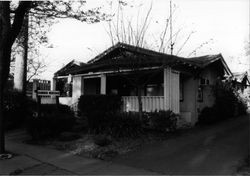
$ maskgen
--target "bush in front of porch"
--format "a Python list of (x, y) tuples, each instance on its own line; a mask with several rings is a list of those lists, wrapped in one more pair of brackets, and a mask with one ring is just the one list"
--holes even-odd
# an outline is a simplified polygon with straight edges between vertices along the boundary
[(83, 95), (79, 98), (78, 107), (82, 118), (87, 120), (88, 125), (89, 129), (96, 133), (99, 133), (99, 125), (105, 123), (105, 119), (112, 114), (116, 113), (116, 112), (120, 111), (121, 105), (122, 105), (122, 101), (120, 96), (112, 95)]
[(116, 138), (119, 137), (135, 137), (142, 133), (142, 125), (138, 117), (137, 119), (138, 114), (121, 112), (121, 108), (122, 102), (121, 97), (116, 95), (82, 95), (79, 100), (78, 107), (81, 113), (81, 117), (87, 119), (89, 130), (89, 132), (96, 134), (104, 134), (109, 135)]
[(96, 134), (104, 134), (109, 135), (116, 138), (125, 137), (137, 137), (145, 132), (145, 127), (156, 131), (165, 132), (172, 131), (176, 130), (177, 115), (171, 111), (167, 111), (143, 112), (143, 119), (142, 121), (138, 112), (121, 112), (121, 108), (120, 108), (122, 104), (121, 97), (112, 95), (81, 95), (78, 106), (82, 114), (82, 118), (86, 118), (88, 122), (89, 132)]
[(158, 131), (165, 132), (175, 131), (177, 128), (177, 117), (179, 116), (170, 110), (165, 111), (161, 110), (161, 111), (150, 112), (146, 112), (145, 114), (147, 118), (145, 119), (145, 123), (151, 128)]

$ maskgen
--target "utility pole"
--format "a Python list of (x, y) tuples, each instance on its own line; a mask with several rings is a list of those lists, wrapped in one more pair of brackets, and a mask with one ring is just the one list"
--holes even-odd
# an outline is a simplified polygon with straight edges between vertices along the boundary
[(170, 43), (171, 55), (173, 55), (173, 47), (174, 45), (172, 39), (172, 0), (170, 0)]

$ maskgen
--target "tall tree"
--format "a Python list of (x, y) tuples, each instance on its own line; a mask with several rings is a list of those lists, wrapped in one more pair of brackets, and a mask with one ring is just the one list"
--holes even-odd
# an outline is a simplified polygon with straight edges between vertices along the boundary
[[(10, 2), (8, 1), (1, 1), (0, 4), (0, 58), (0, 153), (4, 153), (5, 151), (4, 129), (3, 107), (3, 93), (7, 79), (9, 74), (11, 53), (11, 48), (15, 40), (21, 29), (25, 14), (31, 6), (31, 2), (25, 1), (20, 2), (17, 8), (13, 11), (10, 8)], [(15, 17), (14, 18), (12, 23), (11, 24), (10, 16), (11, 12), (13, 12)]]
[(11, 53), (11, 48), (18, 35), (21, 30), (25, 16), (28, 12), (34, 16), (39, 21), (42, 19), (50, 18), (54, 19), (59, 18), (74, 18), (83, 21), (91, 23), (100, 21), (106, 19), (107, 15), (100, 12), (100, 8), (96, 8), (87, 10), (84, 7), (86, 1), (70, 1), (66, 2), (62, 1), (21, 1), (14, 5), (11, 5), (10, 1), (0, 1), (0, 154), (5, 152), (4, 128), (3, 105), (3, 93), (9, 74), (10, 69)]
[[(37, 26), (41, 27), (41, 25), (45, 25), (43, 28), (49, 27), (44, 24), (52, 23), (58, 18), (72, 18), (89, 23), (93, 23), (98, 22), (106, 18), (105, 14), (99, 12), (100, 8), (96, 8), (88, 10), (86, 10), (82, 7), (87, 3), (84, 1), (70, 1), (66, 2), (60, 1), (53, 2), (47, 1), (42, 2), (34, 2), (34, 7), (30, 9), (29, 14), (32, 20), (31, 19), (29, 23), (29, 19), (27, 16), (27, 20), (24, 21), (23, 28), (22, 32), (20, 33), (18, 42), (20, 47), (19, 48), (20, 51), (16, 58), (14, 81), (14, 88), (19, 91), (25, 93), (27, 74), (26, 75), (27, 61), (29, 56), (28, 51), (31, 52), (33, 48), (29, 48), (28, 41), (28, 35), (31, 38), (36, 38), (35, 43), (41, 44), (46, 39), (46, 35), (41, 35), (41, 28), (37, 29), (29, 29), (33, 26)], [(33, 73), (37, 73), (32, 64), (32, 67), (28, 67), (33, 69)], [(43, 30), (42, 34), (45, 34)], [(33, 61), (28, 63), (34, 63)], [(35, 68), (40, 68), (39, 66)], [(31, 42), (34, 42), (32, 39)], [(30, 23), (30, 25), (27, 24)]]

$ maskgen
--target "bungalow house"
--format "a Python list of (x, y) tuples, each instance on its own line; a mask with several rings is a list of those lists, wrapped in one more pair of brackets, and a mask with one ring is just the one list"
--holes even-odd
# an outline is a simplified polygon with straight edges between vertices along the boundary
[(60, 97), (59, 102), (70, 105), (76, 104), (80, 96), (84, 94), (117, 94), (122, 96), (123, 104), (122, 111), (138, 111), (138, 94), (141, 94), (143, 111), (171, 110), (176, 113), (179, 113), (185, 121), (194, 124), (197, 122), (199, 113), (204, 107), (213, 105), (215, 99), (212, 92), (212, 87), (217, 81), (225, 76), (232, 76), (231, 72), (224, 60), (221, 54), (215, 55), (209, 55), (200, 57), (186, 58), (179, 57), (172, 55), (165, 54), (142, 48), (122, 43), (118, 43), (95, 57), (87, 63), (77, 67), (69, 69), (64, 69), (63, 74), (59, 71), (55, 73), (54, 78), (57, 82), (61, 79), (66, 79), (68, 84), (72, 84), (72, 95), (69, 97)]

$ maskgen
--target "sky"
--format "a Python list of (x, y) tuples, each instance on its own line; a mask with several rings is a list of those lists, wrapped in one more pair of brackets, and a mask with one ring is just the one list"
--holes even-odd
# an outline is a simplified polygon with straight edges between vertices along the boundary
[[(173, 16), (173, 34), (180, 30), (177, 36), (174, 47), (174, 53), (175, 55), (185, 41), (190, 33), (193, 33), (178, 55), (186, 57), (196, 49), (198, 50), (190, 56), (197, 56), (221, 53), (232, 71), (235, 72), (245, 71), (250, 68), (250, 61), (249, 56), (245, 56), (245, 52), (244, 48), (249, 39), (249, 11), (250, 7), (249, 0), (172, 0)], [(109, 29), (107, 21), (94, 24), (83, 23), (72, 19), (64, 19), (53, 25), (48, 34), (49, 42), (52, 47), (42, 49), (43, 56), (47, 65), (47, 69), (40, 77), (44, 79), (51, 79), (56, 71), (69, 62), (74, 59), (82, 62), (86, 62), (95, 56), (111, 46), (111, 40), (108, 33)], [(152, 8), (148, 20), (148, 27), (145, 36), (145, 40), (149, 48), (155, 50), (159, 49), (160, 34), (164, 31), (164, 27), (166, 24), (166, 20), (169, 16), (169, 11), (170, 4), (169, 0), (127, 0), (128, 5), (123, 7), (122, 13), (124, 21), (131, 21), (132, 27), (135, 29), (142, 27), (144, 20), (152, 4)], [(92, 7), (101, 6), (104, 12), (113, 13), (117, 15), (117, 1), (97, 0), (87, 1), (87, 7)], [(166, 36), (166, 42), (169, 38), (169, 27)], [(113, 17), (115, 22), (116, 16)]]

